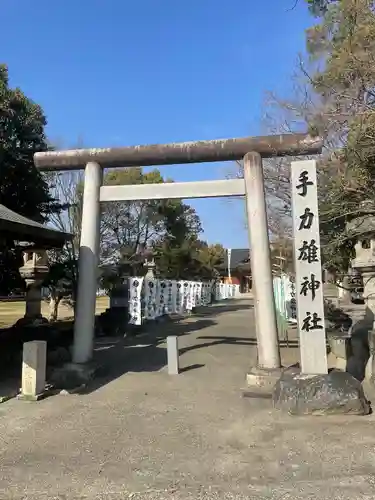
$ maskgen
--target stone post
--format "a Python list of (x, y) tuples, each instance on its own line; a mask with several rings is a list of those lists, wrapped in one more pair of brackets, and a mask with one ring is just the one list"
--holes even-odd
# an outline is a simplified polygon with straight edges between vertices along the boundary
[(167, 336), (167, 348), (168, 370), (168, 375), (178, 375), (180, 370), (179, 369), (179, 357), (178, 340), (178, 336)]
[(270, 370), (280, 368), (280, 357), (274, 296), (268, 230), (262, 161), (261, 156), (257, 153), (248, 153), (244, 159), (244, 175), (246, 194), (246, 202), (250, 248), (251, 267), (253, 280), (255, 314), (258, 351), (258, 368)]
[(41, 292), (41, 288), (39, 284), (32, 280), (27, 280), (27, 287), (25, 299), (26, 303), (25, 318), (31, 318), (29, 319), (37, 318), (42, 316), (41, 311), (41, 299), (42, 301)]
[(100, 188), (102, 184), (102, 167), (97, 163), (91, 162), (86, 165), (85, 172), (83, 200), (81, 235), (79, 258), (79, 275), (76, 313), (74, 329), (73, 360), (74, 363), (85, 363), (91, 360), (93, 351), (95, 320), (96, 297), (98, 278), (98, 262), (100, 239)]
[(320, 246), (316, 161), (311, 159), (292, 162), (291, 171), (292, 206), (293, 218), (293, 237), (297, 310), (297, 321), (300, 349), (301, 371), (305, 374), (326, 374), (328, 370), (327, 357), (324, 300), (322, 277), (322, 266)]
[(31, 341), (23, 344), (22, 382), (21, 394), (19, 398), (22, 399), (36, 401), (44, 396), (46, 377), (46, 365), (47, 343), (46, 341)]

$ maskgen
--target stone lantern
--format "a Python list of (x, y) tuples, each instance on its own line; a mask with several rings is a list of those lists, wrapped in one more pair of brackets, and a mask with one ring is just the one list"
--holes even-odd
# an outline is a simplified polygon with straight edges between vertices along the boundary
[[(373, 214), (366, 213), (365, 203), (363, 209), (363, 214), (351, 220), (346, 226), (348, 234), (356, 239), (355, 248), (355, 258), (351, 261), (352, 269), (360, 273), (363, 279), (363, 296), (365, 304), (365, 314), (363, 318), (353, 323), (351, 330), (351, 339), (352, 349), (356, 344), (358, 353), (354, 353), (358, 358), (362, 357), (365, 361), (367, 342), (370, 350), (370, 359), (367, 364), (366, 371), (366, 378), (372, 378), (375, 373), (375, 360), (373, 355), (375, 344), (375, 281), (375, 218)], [(362, 348), (363, 356), (359, 355)]]
[(42, 319), (41, 308), (42, 295), (41, 292), (41, 286), (49, 272), (48, 259), (47, 254), (45, 250), (38, 250), (33, 248), (25, 250), (23, 258), (24, 264), (19, 270), (21, 277), (26, 281), (26, 307), (24, 319), (28, 324)]
[(146, 259), (144, 263), (146, 270), (145, 278), (150, 279), (155, 279), (156, 264), (154, 259), (153, 257), (150, 259)]

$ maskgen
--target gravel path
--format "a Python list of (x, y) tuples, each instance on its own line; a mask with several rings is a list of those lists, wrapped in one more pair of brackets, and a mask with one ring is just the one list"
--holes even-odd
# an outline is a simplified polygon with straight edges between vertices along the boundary
[[(153, 335), (146, 335), (125, 346), (121, 343), (101, 342), (97, 354), (111, 363), (112, 371), (85, 395), (58, 395), (34, 404), (13, 400), (0, 405), (0, 469), (0, 499), (115, 499), (130, 498), (134, 500), (163, 499), (177, 500), (198, 499), (369, 499), (375, 496), (375, 446), (374, 417), (293, 418), (274, 412), (269, 399), (242, 399), (240, 389), (244, 387), (245, 374), (255, 357), (253, 314), (249, 300), (239, 300), (206, 310), (203, 314), (176, 324), (159, 325)], [(171, 333), (180, 335), (182, 374), (170, 377), (165, 370), (166, 351), (165, 336)], [(291, 359), (299, 354), (296, 349), (283, 350), (283, 355)]]

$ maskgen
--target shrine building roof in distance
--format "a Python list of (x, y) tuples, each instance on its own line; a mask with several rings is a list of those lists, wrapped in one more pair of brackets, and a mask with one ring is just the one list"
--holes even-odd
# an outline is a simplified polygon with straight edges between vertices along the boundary
[(8, 237), (15, 240), (33, 242), (35, 246), (46, 249), (47, 248), (61, 248), (67, 240), (71, 240), (73, 236), (71, 234), (62, 232), (55, 229), (49, 228), (39, 223), (25, 217), (15, 212), (0, 204), (0, 237)]
[[(249, 249), (231, 249), (230, 268), (233, 272), (236, 269), (250, 269), (250, 262)], [(224, 261), (220, 265), (216, 266), (219, 271), (226, 270), (228, 265), (227, 259), (227, 255), (228, 249), (225, 249), (225, 254)]]

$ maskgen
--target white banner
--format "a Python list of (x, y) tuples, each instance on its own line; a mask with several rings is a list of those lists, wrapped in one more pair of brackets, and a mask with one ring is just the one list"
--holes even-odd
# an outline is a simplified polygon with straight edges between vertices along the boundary
[(142, 277), (140, 278), (136, 277), (129, 279), (129, 323), (135, 325), (142, 325), (142, 289), (144, 278)]
[(210, 305), (213, 295), (216, 300), (224, 300), (230, 298), (234, 298), (240, 294), (238, 285), (210, 282), (181, 281), (171, 280), (162, 280), (139, 277), (129, 278), (129, 324), (140, 325), (145, 320), (153, 320), (158, 317), (167, 314), (175, 314), (182, 315), (196, 307)]

